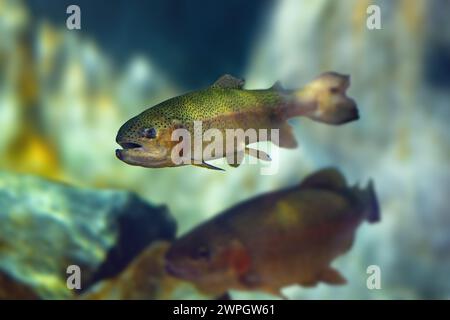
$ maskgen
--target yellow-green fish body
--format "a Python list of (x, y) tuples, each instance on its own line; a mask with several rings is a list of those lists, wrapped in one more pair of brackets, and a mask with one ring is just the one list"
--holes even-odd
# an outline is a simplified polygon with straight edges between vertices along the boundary
[[(130, 164), (151, 167), (176, 166), (171, 158), (171, 150), (179, 142), (172, 139), (172, 133), (177, 129), (184, 129), (188, 131), (192, 139), (200, 139), (203, 148), (210, 142), (202, 139), (205, 132), (209, 129), (217, 129), (224, 138), (223, 144), (228, 145), (226, 129), (240, 129), (244, 130), (253, 129), (259, 132), (260, 129), (279, 129), (279, 141), (275, 142), (281, 147), (292, 148), (296, 147), (297, 143), (287, 122), (287, 118), (303, 115), (318, 121), (335, 124), (339, 124), (358, 119), (356, 104), (344, 94), (349, 85), (349, 78), (335, 73), (326, 73), (321, 76), (302, 89), (293, 91), (284, 90), (277, 85), (265, 90), (243, 90), (244, 81), (228, 75), (223, 76), (214, 84), (207, 88), (169, 99), (145, 111), (127, 122), (120, 128), (116, 140), (124, 149), (116, 151), (118, 158)], [(255, 142), (272, 139), (268, 133), (265, 137), (259, 136), (249, 141), (245, 140), (245, 145)], [(223, 156), (239, 151), (235, 149), (227, 149), (223, 151)], [(195, 130), (195, 121), (201, 122), (201, 130)], [(211, 159), (202, 158), (197, 160), (203, 162)]]

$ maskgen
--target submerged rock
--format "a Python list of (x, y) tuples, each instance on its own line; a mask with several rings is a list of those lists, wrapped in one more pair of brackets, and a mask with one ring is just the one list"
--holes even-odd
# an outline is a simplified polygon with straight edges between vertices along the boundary
[(110, 279), (102, 281), (95, 285), (86, 293), (80, 297), (81, 299), (94, 300), (145, 300), (152, 299), (156, 300), (163, 299), (210, 299), (214, 297), (204, 295), (197, 291), (191, 283), (172, 277), (166, 272), (164, 256), (172, 243), (165, 241), (159, 241), (153, 243), (146, 248), (129, 264), (125, 270), (118, 275)]
[(165, 207), (155, 207), (145, 202), (133, 193), (115, 190), (99, 190), (73, 187), (63, 184), (49, 181), (38, 177), (0, 172), (0, 298), (70, 298), (76, 293), (66, 287), (67, 272), (68, 265), (78, 265), (81, 270), (81, 290), (85, 290), (92, 282), (116, 275), (122, 271), (141, 250), (155, 240), (172, 240), (175, 235), (175, 223)]
[(14, 279), (5, 274), (0, 273), (0, 300), (7, 299), (39, 299), (39, 297), (35, 294), (31, 288), (18, 282)]

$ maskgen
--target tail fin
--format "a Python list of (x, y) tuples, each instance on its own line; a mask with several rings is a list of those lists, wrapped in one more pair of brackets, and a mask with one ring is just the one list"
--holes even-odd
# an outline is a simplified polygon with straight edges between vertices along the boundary
[(359, 198), (364, 208), (364, 212), (367, 219), (370, 223), (374, 223), (380, 221), (380, 210), (378, 200), (375, 192), (373, 180), (370, 180), (366, 188), (358, 191)]
[(350, 84), (350, 77), (347, 75), (343, 75), (333, 72), (328, 72), (321, 75), (301, 89), (294, 92), (293, 110), (288, 111), (289, 116), (294, 116), (303, 115), (315, 121), (337, 125), (342, 124), (359, 119), (359, 115), (357, 106), (354, 100), (346, 96), (346, 91)]

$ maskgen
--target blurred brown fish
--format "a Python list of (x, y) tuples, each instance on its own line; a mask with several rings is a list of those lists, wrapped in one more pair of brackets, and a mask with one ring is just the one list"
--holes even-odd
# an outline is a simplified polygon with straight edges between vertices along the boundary
[(357, 187), (349, 187), (340, 172), (335, 169), (324, 169), (306, 178), (300, 185), (287, 189), (259, 196), (236, 206), (228, 210), (199, 226), (174, 242), (166, 255), (166, 269), (172, 275), (192, 282), (204, 293), (219, 295), (231, 289), (244, 290), (259, 290), (277, 294), (282, 287), (294, 284), (313, 286), (320, 281), (330, 284), (342, 284), (346, 282), (341, 274), (329, 265), (338, 256), (346, 252), (351, 248), (357, 227), (365, 220), (375, 222), (379, 220), (379, 208), (372, 181), (363, 191)]

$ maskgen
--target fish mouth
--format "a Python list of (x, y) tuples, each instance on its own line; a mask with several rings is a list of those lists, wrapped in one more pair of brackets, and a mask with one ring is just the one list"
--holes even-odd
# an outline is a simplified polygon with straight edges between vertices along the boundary
[(166, 163), (165, 153), (163, 150), (153, 149), (149, 149), (144, 146), (138, 142), (132, 141), (118, 141), (118, 143), (123, 149), (116, 149), (115, 154), (118, 159), (128, 164), (137, 166), (150, 167), (163, 167)]
[(169, 250), (166, 254), (164, 258), (164, 266), (166, 273), (174, 277), (186, 280), (193, 280), (197, 278), (199, 271), (194, 268), (186, 261), (180, 260), (176, 258), (180, 253), (176, 251)]
[(176, 268), (171, 264), (166, 262), (165, 269), (168, 274), (174, 277), (181, 277), (179, 270)]
[(120, 141), (116, 142), (123, 148), (121, 149), (117, 149), (115, 150), (116, 156), (119, 160), (125, 161), (126, 156), (132, 153), (136, 154), (137, 153), (141, 152), (145, 152), (145, 150), (141, 144), (134, 142), (118, 142)]
[(129, 149), (136, 149), (143, 148), (142, 145), (134, 142), (124, 142), (120, 143), (119, 141), (119, 144), (122, 148), (126, 150)]
[(171, 263), (166, 260), (165, 269), (166, 273), (171, 276), (174, 277), (181, 279), (188, 280), (193, 280), (197, 279), (199, 275), (200, 275), (198, 271), (196, 272), (193, 270), (189, 270), (185, 265), (183, 266), (178, 266)]

